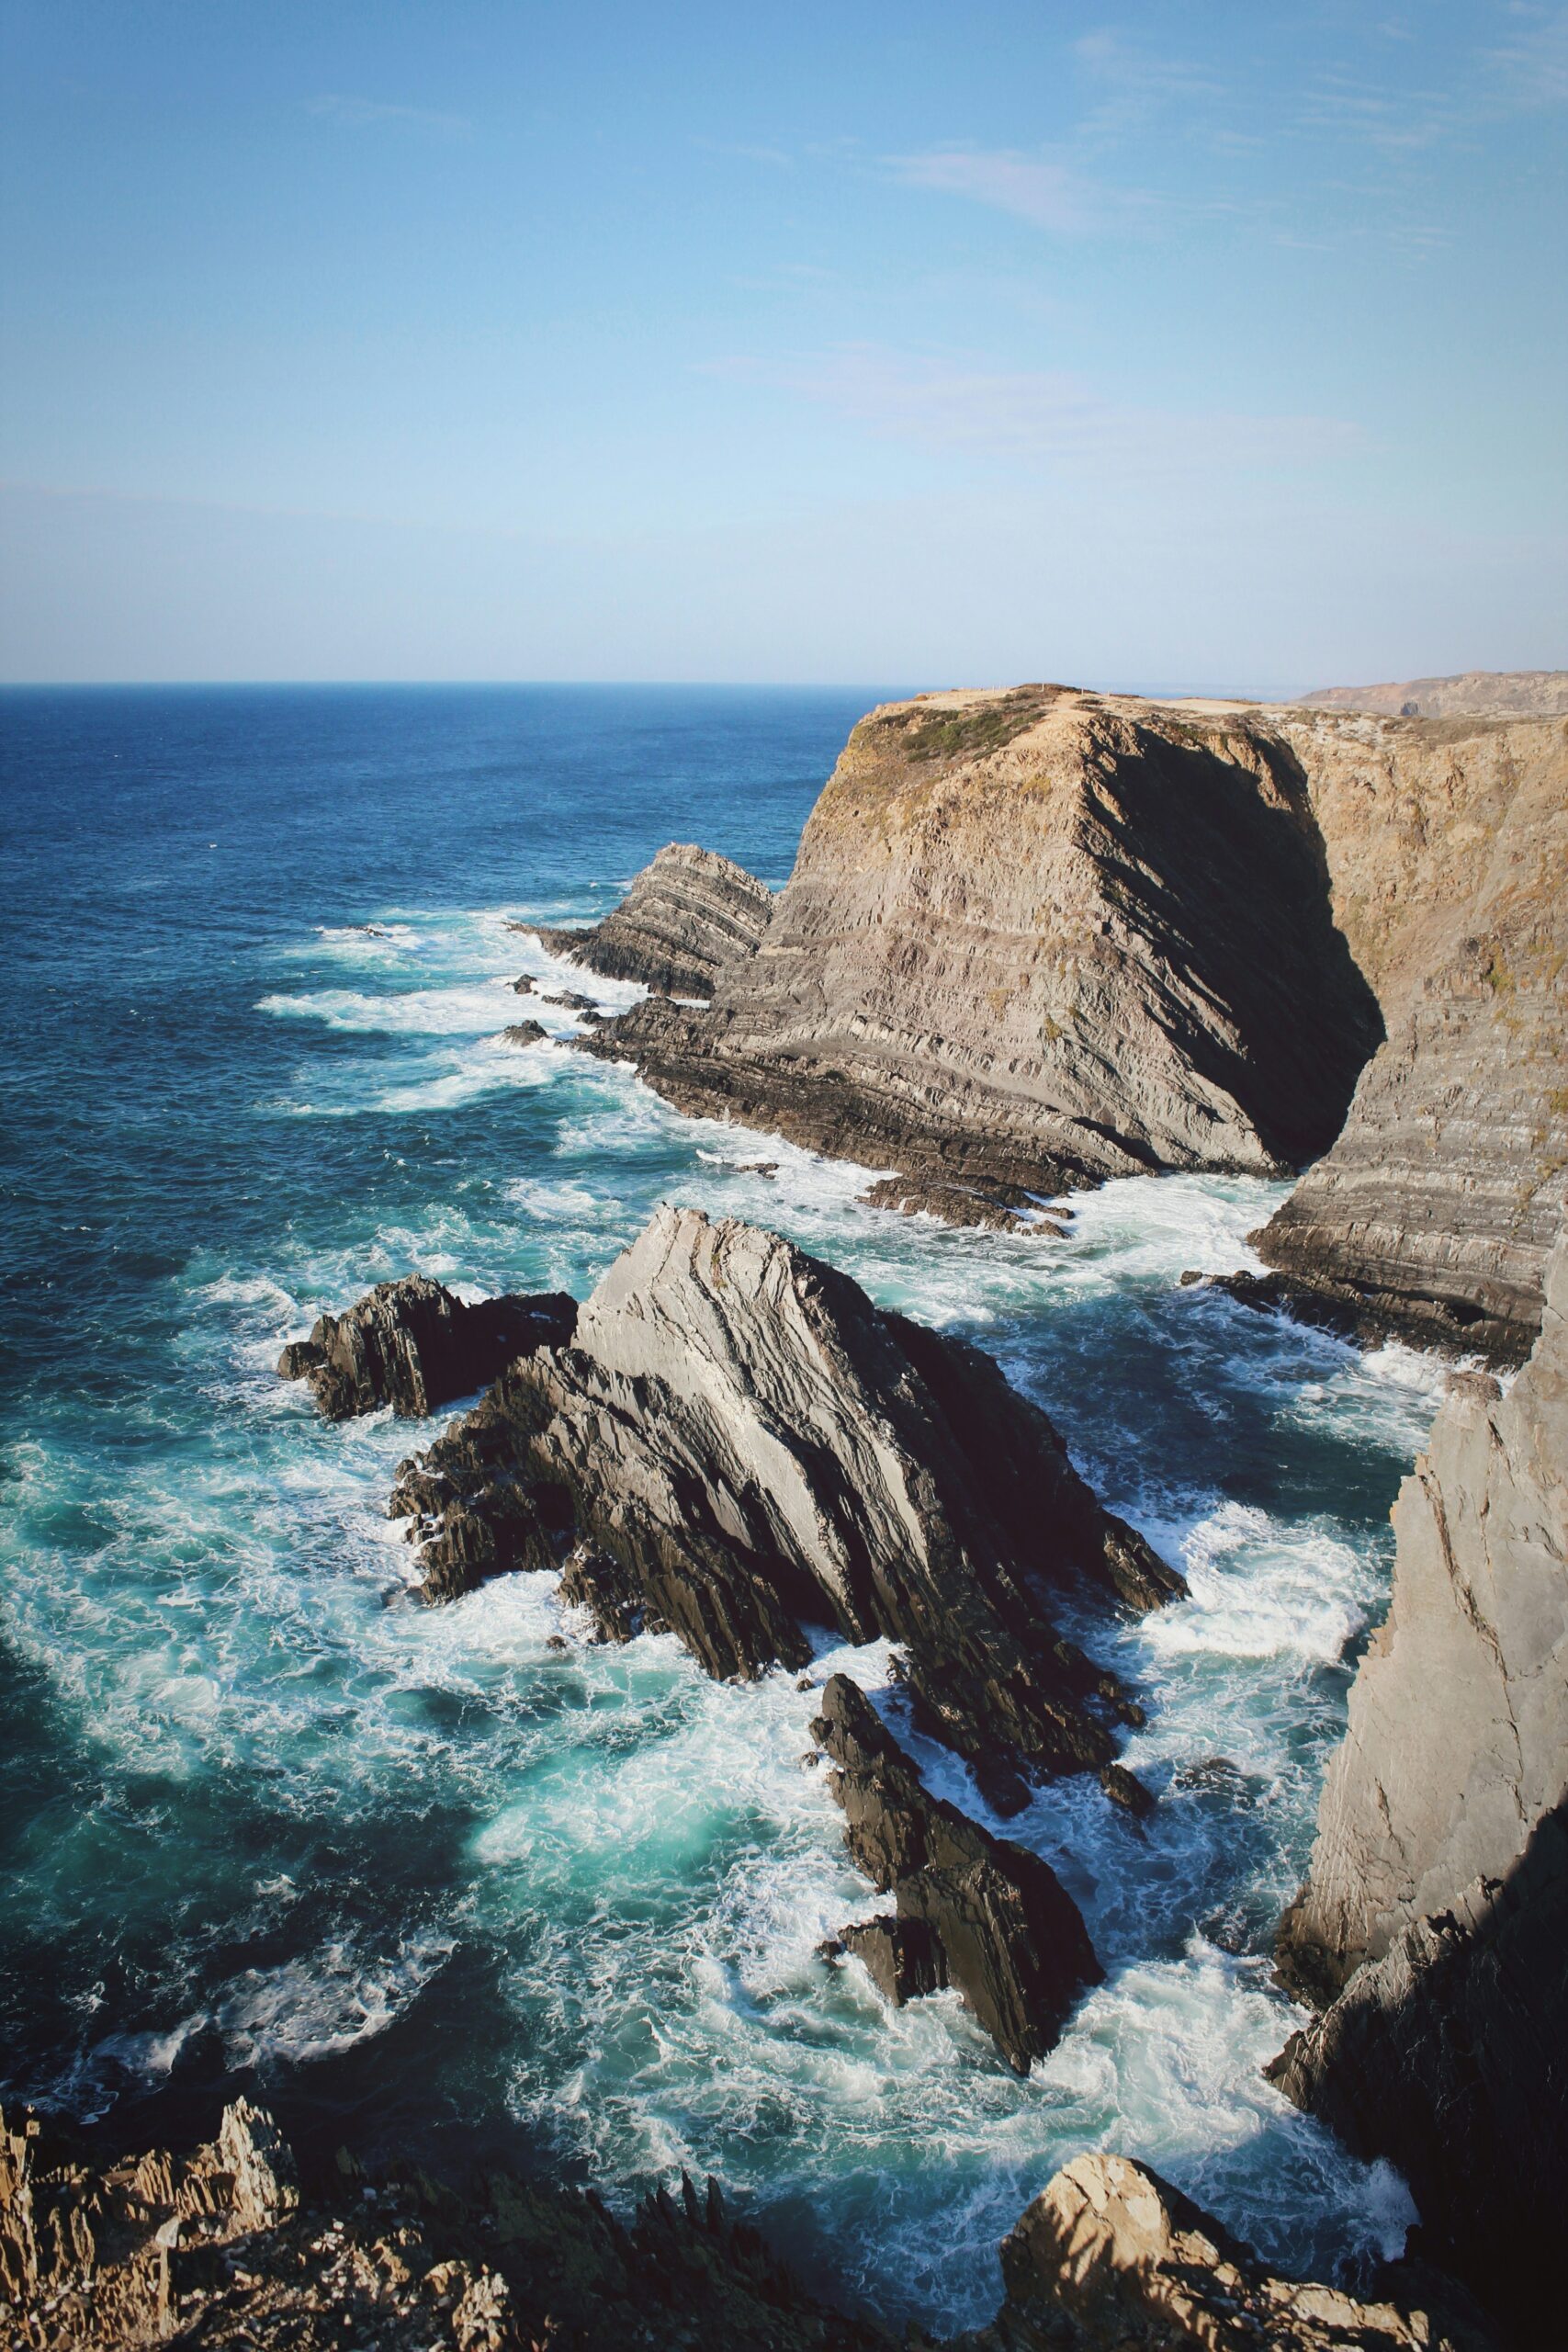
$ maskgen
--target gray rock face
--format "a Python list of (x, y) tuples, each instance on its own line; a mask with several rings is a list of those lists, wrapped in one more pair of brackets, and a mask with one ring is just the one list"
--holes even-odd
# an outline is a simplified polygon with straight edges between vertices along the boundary
[(1128, 1708), (1114, 1679), (1055, 1634), (1050, 1606), (1069, 1590), (1145, 1610), (1185, 1589), (1139, 1535), (1102, 1508), (1072, 1467), (1053, 1426), (979, 1351), (874, 1308), (854, 1283), (773, 1234), (667, 1206), (605, 1275), (580, 1313), (574, 1342), (513, 1365), (472, 1414), (400, 1474), (392, 1511), (415, 1517), (431, 1597), (446, 1597), (500, 1569), (567, 1560), (563, 1595), (589, 1609), (604, 1636), (624, 1640), (640, 1626), (673, 1629), (711, 1673), (746, 1676), (809, 1657), (803, 1622), (862, 1641), (883, 1634), (905, 1646), (910, 1688), (923, 1722), (971, 1759), (999, 1803), (1021, 1803), (1018, 1767), (1045, 1773), (1108, 1765)]
[(1308, 1883), (1281, 1927), (1281, 1969), (1301, 1991), (1330, 2004), (1314, 2026), (1293, 2041), (1273, 2071), (1287, 2093), (1336, 2124), (1359, 2151), (1389, 2154), (1404, 2171), (1447, 2260), (1520, 2325), (1551, 2312), (1559, 2290), (1555, 2226), (1568, 2199), (1568, 1235), (1552, 1253), (1540, 1340), (1507, 1397), (1484, 1377), (1462, 1376), (1439, 1412), (1427, 1453), (1400, 1494), (1393, 1608), (1356, 1678), (1346, 1739), (1327, 1775)]
[(836, 1674), (825, 1685), (822, 1710), (811, 1731), (834, 1763), (829, 1784), (846, 1815), (846, 1842), (856, 1863), (897, 1904), (897, 1915), (841, 1930), (843, 1944), (864, 1960), (879, 1987), (894, 2004), (951, 1984), (1020, 2073), (1054, 2046), (1078, 1996), (1103, 1976), (1078, 1911), (1048, 1866), (1027, 1849), (995, 1836), (925, 1790), (919, 1773), (854, 1682)]
[(569, 956), (604, 977), (639, 981), (657, 992), (682, 997), (709, 998), (723, 969), (756, 948), (772, 913), (773, 897), (767, 887), (729, 859), (689, 843), (666, 844), (636, 877), (620, 905), (592, 928), (541, 927), (537, 933), (547, 947)]
[(1393, 1513), (1397, 1544), (1390, 1613), (1363, 1659), (1351, 1693), (1347, 1736), (1327, 1773), (1307, 1885), (1288, 1917), (1281, 1954), (1302, 1982), (1333, 1992), (1364, 1959), (1380, 1959), (1405, 1925), (1448, 1908), (1474, 1879), (1506, 1877), (1543, 1814), (1568, 1795), (1568, 1238), (1553, 1250), (1540, 1340), (1506, 1399), (1489, 1383), (1463, 1380), (1440, 1408), (1427, 1453), (1404, 1484)]
[(635, 1059), (649, 1081), (683, 1109), (757, 1123), (837, 1155), (974, 1190), (1009, 1184), (1040, 1192), (1157, 1167), (1279, 1170), (1321, 1152), (1337, 1131), (1357, 1075), (1381, 1034), (1375, 1004), (1330, 922), (1320, 846), (1297, 764), (1280, 738), (1236, 711), (1216, 718), (1041, 686), (1002, 694), (942, 695), (881, 707), (858, 725), (805, 831), (795, 868), (757, 950), (719, 975), (710, 1013), (649, 1003), (606, 1025), (590, 1049)]
[(1511, 724), (1285, 716), (1276, 722), (1303, 766), (1332, 879), (1334, 914), (1381, 1001), (1388, 1037), (1360, 1078), (1341, 1136), (1256, 1240), (1263, 1258), (1292, 1284), (1346, 1303), (1365, 1330), (1399, 1330), (1518, 1363), (1533, 1340), (1568, 1155), (1568, 729), (1562, 718)]
[(417, 1275), (379, 1285), (344, 1315), (321, 1317), (308, 1339), (285, 1347), (276, 1368), (281, 1378), (307, 1380), (325, 1418), (335, 1420), (356, 1417), (390, 1404), (397, 1418), (420, 1418), (492, 1380), (508, 1362), (540, 1346), (569, 1340), (576, 1319), (576, 1303), (563, 1294), (506, 1295), (469, 1306), (428, 1277)]

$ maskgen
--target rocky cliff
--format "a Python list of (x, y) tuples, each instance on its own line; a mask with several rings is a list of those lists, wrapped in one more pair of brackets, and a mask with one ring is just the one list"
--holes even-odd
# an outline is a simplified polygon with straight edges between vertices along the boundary
[(1517, 1363), (1533, 1339), (1568, 1149), (1568, 722), (1426, 722), (1282, 715), (1276, 724), (1303, 772), (1325, 850), (1335, 919), (1378, 997), (1388, 1035), (1359, 1083), (1341, 1135), (1257, 1240), (1262, 1256), (1290, 1280), (1353, 1306), (1371, 1331), (1393, 1328)]
[(684, 1109), (743, 1118), (840, 1156), (962, 1185), (1044, 1190), (1157, 1167), (1274, 1170), (1305, 1161), (1331, 1142), (1379, 1028), (1376, 1007), (1330, 920), (1320, 846), (1298, 765), (1278, 738), (1240, 711), (1208, 715), (1034, 686), (1007, 693), (942, 695), (880, 707), (857, 726), (806, 828), (794, 871), (756, 951), (721, 973), (708, 1013), (650, 1003), (605, 1026), (588, 1049), (634, 1058), (652, 1084)]
[(1434, 718), (1466, 717), (1547, 717), (1568, 713), (1568, 670), (1498, 673), (1476, 672), (1359, 687), (1323, 689), (1299, 697), (1298, 707)]
[(585, 1607), (606, 1636), (623, 1639), (641, 1626), (672, 1629), (711, 1673), (745, 1676), (809, 1657), (803, 1623), (830, 1626), (855, 1642), (886, 1635), (903, 1646), (910, 1690), (921, 1719), (973, 1762), (998, 1804), (1023, 1802), (1017, 1769), (1046, 1772), (1108, 1767), (1129, 1707), (1112, 1678), (1055, 1633), (1051, 1611), (1068, 1593), (1146, 1609), (1185, 1589), (1140, 1536), (1102, 1507), (1073, 1469), (1053, 1425), (977, 1351), (876, 1309), (850, 1278), (761, 1229), (667, 1206), (606, 1274), (579, 1313), (574, 1342), (513, 1363), (466, 1420), (400, 1472), (391, 1510), (412, 1518), (431, 1598), (446, 1598), (500, 1569), (567, 1564), (562, 1596)]
[(538, 927), (541, 942), (604, 977), (639, 981), (653, 990), (678, 997), (708, 999), (726, 967), (754, 950), (768, 923), (773, 899), (767, 887), (729, 859), (692, 844), (666, 844), (634, 879), (624, 900), (593, 928)]
[[(27, 2120), (13, 2129), (0, 2117), (0, 2318), (17, 2352), (119, 2352), (152, 2343), (219, 2352), (895, 2352), (895, 2338), (870, 2315), (849, 2317), (802, 2285), (747, 2223), (731, 2219), (716, 2182), (657, 2190), (624, 2224), (592, 2193), (491, 2170), (450, 2186), (409, 2165), (368, 2177), (346, 2150), (306, 2179), (272, 2115), (241, 2099), (225, 2111), (215, 2141), (185, 2155), (156, 2148), (107, 2164)], [(1372, 2304), (1277, 2278), (1156, 2176), (1119, 2156), (1085, 2156), (1055, 2177), (1003, 2249), (1008, 2298), (994, 2328), (953, 2344), (952, 2352), (1163, 2352), (1191, 2345), (1230, 2352), (1488, 2352), (1484, 2338), (1438, 2317), (1424, 2281), (1391, 2282), (1393, 2301)], [(938, 2348), (916, 2329), (900, 2337), (907, 2352)]]
[(1425, 2217), (1461, 2269), (1520, 2309), (1556, 2290), (1552, 2220), (1568, 2198), (1568, 1234), (1552, 1251), (1540, 1340), (1507, 1396), (1483, 1375), (1460, 1374), (1395, 1509), (1397, 1547), (1391, 1611), (1363, 1661), (1352, 1691), (1347, 1736), (1327, 1775), (1308, 1882), (1281, 1928), (1281, 1968), (1297, 1988), (1330, 2006), (1290, 2047), (1277, 2071), (1285, 2089), (1337, 2123), (1359, 2149), (1390, 2154), (1407, 2174)]
[(569, 1341), (575, 1322), (576, 1303), (564, 1294), (512, 1295), (468, 1306), (427, 1276), (416, 1275), (379, 1285), (349, 1310), (320, 1317), (306, 1340), (288, 1343), (276, 1365), (280, 1378), (306, 1380), (324, 1418), (335, 1420), (357, 1417), (390, 1405), (397, 1418), (420, 1418), (491, 1383), (509, 1361), (544, 1344)]

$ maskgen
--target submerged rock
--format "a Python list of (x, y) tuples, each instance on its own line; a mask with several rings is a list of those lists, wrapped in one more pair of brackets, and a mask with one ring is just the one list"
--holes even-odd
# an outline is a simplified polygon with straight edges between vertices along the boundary
[(1372, 1640), (1352, 1688), (1346, 1739), (1328, 1769), (1307, 1883), (1280, 1928), (1280, 1970), (1298, 1992), (1329, 2007), (1276, 2066), (1282, 2088), (1334, 2122), (1360, 2152), (1389, 2154), (1408, 2177), (1426, 2222), (1461, 2275), (1512, 2313), (1534, 2317), (1560, 2293), (1554, 2226), (1568, 2199), (1568, 1234), (1552, 1252), (1540, 1339), (1508, 1395), (1473, 1374), (1455, 1381), (1395, 1509), (1396, 1550), (1390, 1616)]
[(874, 1182), (860, 1198), (863, 1204), (894, 1209), (909, 1216), (931, 1215), (953, 1227), (1037, 1235), (1058, 1239), (1066, 1228), (1061, 1216), (1043, 1213), (1034, 1196), (1021, 1186), (995, 1184), (985, 1190), (931, 1177), (893, 1176)]
[(640, 981), (653, 990), (675, 996), (709, 998), (723, 969), (753, 951), (770, 921), (773, 899), (768, 888), (729, 859), (691, 844), (668, 843), (635, 878), (621, 904), (592, 928), (539, 927), (537, 934), (547, 946), (608, 978)]
[(541, 1346), (569, 1340), (576, 1319), (576, 1303), (564, 1294), (510, 1295), (469, 1306), (426, 1275), (415, 1275), (381, 1284), (341, 1316), (324, 1315), (306, 1340), (287, 1345), (276, 1366), (280, 1378), (307, 1380), (324, 1417), (336, 1420), (370, 1413), (390, 1403), (397, 1418), (418, 1418), (492, 1381), (505, 1363)]
[(802, 1623), (899, 1642), (919, 1719), (968, 1758), (1003, 1801), (1022, 1802), (1015, 1772), (1098, 1769), (1114, 1758), (1116, 1724), (1132, 1713), (1114, 1679), (1056, 1634), (1049, 1611), (1068, 1594), (1146, 1610), (1186, 1589), (1138, 1533), (1103, 1508), (1072, 1467), (1052, 1423), (980, 1351), (875, 1308), (851, 1279), (758, 1227), (666, 1206), (608, 1272), (579, 1314), (574, 1341), (513, 1364), (468, 1417), (400, 1472), (391, 1510), (415, 1518), (430, 1597), (446, 1597), (502, 1569), (565, 1563), (562, 1596), (588, 1609), (604, 1637), (623, 1641), (640, 1628), (673, 1630), (711, 1674), (751, 1678), (775, 1663), (802, 1668), (811, 1656)]
[(952, 1985), (1019, 2073), (1054, 2046), (1078, 1996), (1103, 1976), (1077, 1908), (1048, 1866), (1029, 1849), (1001, 1839), (925, 1790), (917, 1770), (854, 1682), (837, 1673), (829, 1679), (812, 1734), (833, 1762), (829, 1786), (846, 1815), (846, 1843), (854, 1860), (880, 1892), (894, 1894), (897, 1916), (840, 1929), (842, 1944), (863, 1959), (879, 1988), (894, 2004)]

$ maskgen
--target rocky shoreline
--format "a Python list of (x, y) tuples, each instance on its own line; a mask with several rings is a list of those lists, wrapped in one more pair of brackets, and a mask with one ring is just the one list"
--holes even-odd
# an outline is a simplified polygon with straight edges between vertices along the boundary
[[(1304, 1174), (1255, 1243), (1268, 1269), (1216, 1278), (1233, 1298), (1365, 1339), (1393, 1332), (1521, 1372), (1506, 1396), (1490, 1373), (1461, 1372), (1397, 1508), (1393, 1601), (1357, 1674), (1306, 1883), (1280, 1928), (1281, 1980), (1317, 2013), (1269, 2068), (1286, 2094), (1409, 2179), (1421, 2210), (1420, 2256), (1380, 2281), (1378, 2303), (1275, 2276), (1159, 2178), (1122, 2156), (1081, 2156), (1034, 2200), (1002, 2250), (1007, 2301), (964, 2352), (1174, 2346), (1536, 2347), (1560, 2316), (1553, 2221), (1568, 2192), (1568, 725), (1562, 717), (1416, 716), (1345, 707), (1168, 705), (1038, 686), (886, 705), (855, 728), (779, 896), (713, 853), (672, 843), (592, 931), (541, 931), (544, 946), (651, 993), (571, 1042), (637, 1069), (679, 1109), (748, 1124), (879, 1170), (868, 1204), (1051, 1241), (1065, 1190), (1159, 1169)], [(554, 1295), (466, 1305), (419, 1277), (386, 1286), (284, 1351), (328, 1419), (479, 1401), (400, 1470), (389, 1507), (417, 1545), (425, 1600), (450, 1601), (497, 1574), (550, 1571), (588, 1638), (672, 1631), (709, 1674), (745, 1680), (809, 1664), (821, 1635), (896, 1645), (891, 1703), (832, 1675), (811, 1728), (856, 1866), (892, 1907), (844, 1925), (821, 1959), (859, 1963), (891, 2005), (953, 1991), (1016, 2070), (1048, 2052), (1100, 1966), (1075, 1902), (1041, 1858), (932, 1792), (886, 1715), (960, 1758), (992, 1816), (1011, 1816), (1063, 1775), (1088, 1773), (1134, 1815), (1155, 1802), (1116, 1758), (1136, 1697), (1064, 1633), (1180, 1598), (1182, 1580), (1084, 1485), (1050, 1421), (980, 1351), (878, 1309), (849, 1278), (760, 1227), (666, 1206), (581, 1303)], [(116, 2339), (59, 2333), (54, 2313), (131, 2311), (150, 2339), (316, 2345), (357, 2294), (387, 2345), (563, 2346), (627, 2344), (886, 2346), (881, 2329), (811, 2301), (709, 2192), (660, 2193), (626, 2230), (591, 2200), (523, 2191), (405, 2191), (403, 2253), (304, 2211), (269, 2120), (239, 2107), (188, 2166), (42, 2175), (24, 2139), (8, 2139), (0, 2273), (37, 2346)], [(276, 2240), (282, 2270), (177, 2254), (197, 2217), (215, 2245)]]

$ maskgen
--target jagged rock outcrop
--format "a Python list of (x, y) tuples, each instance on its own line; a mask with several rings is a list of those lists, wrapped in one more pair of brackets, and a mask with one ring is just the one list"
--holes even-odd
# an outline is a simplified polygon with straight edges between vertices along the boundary
[(325, 2352), (372, 2346), (382, 2352), (687, 2352), (694, 2345), (737, 2352), (893, 2352), (893, 2339), (873, 2322), (848, 2319), (806, 2292), (751, 2228), (731, 2222), (716, 2182), (701, 2196), (683, 2177), (679, 2199), (660, 2188), (625, 2227), (591, 2194), (492, 2172), (454, 2188), (407, 2168), (370, 2182), (344, 2151), (326, 2180), (302, 2192), (290, 2152), (271, 2115), (241, 2099), (225, 2110), (218, 2141), (184, 2157), (158, 2150), (104, 2166), (50, 2143), (35, 2122), (0, 2133), (0, 2289), (6, 2343), (34, 2352), (124, 2352), (137, 2345), (171, 2344), (215, 2352)]
[(1397, 1544), (1391, 1614), (1372, 1642), (1352, 1689), (1347, 1738), (1329, 1769), (1307, 1883), (1280, 1928), (1280, 1967), (1296, 1989), (1330, 2006), (1278, 2063), (1278, 2078), (1292, 2096), (1332, 2120), (1359, 2149), (1390, 2154), (1408, 2175), (1425, 2220), (1476, 2289), (1522, 2308), (1558, 2290), (1554, 2222), (1568, 2201), (1568, 1233), (1552, 1251), (1540, 1340), (1507, 1396), (1485, 1375), (1459, 1375), (1394, 1511)]
[(1338, 1130), (1357, 1074), (1380, 1035), (1375, 1005), (1331, 922), (1317, 839), (1298, 766), (1278, 737), (1246, 710), (1209, 715), (1042, 685), (1001, 694), (946, 694), (879, 707), (857, 726), (806, 828), (794, 870), (757, 951), (720, 973), (708, 1012), (651, 1001), (604, 1025), (588, 1049), (634, 1059), (649, 1081), (682, 1109), (755, 1123), (840, 1157), (978, 1190), (1016, 1185), (1032, 1193), (1157, 1167), (1277, 1170), (1321, 1152)]
[(768, 888), (730, 859), (692, 844), (673, 843), (664, 846), (633, 881), (622, 902), (592, 928), (535, 927), (543, 944), (607, 978), (639, 981), (663, 995), (710, 998), (720, 974), (736, 960), (750, 954), (766, 930), (773, 899)]
[(541, 1346), (570, 1340), (577, 1306), (566, 1294), (507, 1295), (470, 1306), (429, 1277), (415, 1275), (379, 1285), (342, 1316), (322, 1315), (307, 1340), (288, 1344), (277, 1364), (279, 1377), (307, 1381), (324, 1417), (334, 1421), (370, 1413), (390, 1403), (397, 1418), (419, 1418), (491, 1382), (507, 1363)]
[(1273, 722), (1302, 765), (1327, 859), (1335, 918), (1380, 1000), (1388, 1036), (1360, 1078), (1340, 1136), (1255, 1241), (1263, 1258), (1295, 1287), (1339, 1299), (1369, 1334), (1393, 1329), (1516, 1363), (1527, 1352), (1538, 1324), (1543, 1275), (1568, 1156), (1568, 722), (1407, 721), (1282, 713)]
[(1083, 2154), (1056, 2174), (1004, 2242), (1001, 2254), (1006, 2299), (995, 2323), (954, 2345), (952, 2352), (1486, 2352), (1490, 2333), (1440, 2278), (1394, 2272), (1385, 2285), (1386, 2301), (1364, 2301), (1337, 2289), (1280, 2277), (1153, 2170), (1122, 2155)]
[(1297, 707), (1372, 713), (1386, 716), (1423, 718), (1546, 717), (1568, 713), (1568, 670), (1537, 671), (1500, 673), (1475, 672), (1359, 687), (1323, 689), (1300, 696)]
[(810, 1657), (803, 1623), (862, 1642), (883, 1634), (901, 1645), (919, 1718), (973, 1762), (996, 1803), (1021, 1804), (1018, 1768), (1046, 1773), (1109, 1765), (1118, 1721), (1136, 1716), (1112, 1678), (1055, 1632), (1050, 1608), (1066, 1591), (1145, 1610), (1186, 1589), (1135, 1532), (1103, 1509), (1072, 1467), (1052, 1424), (978, 1351), (875, 1308), (852, 1281), (777, 1237), (739, 1222), (665, 1206), (605, 1275), (579, 1314), (574, 1342), (513, 1363), (468, 1418), (400, 1472), (391, 1510), (414, 1519), (430, 1598), (445, 1598), (501, 1569), (567, 1563), (562, 1595), (588, 1609), (605, 1636), (622, 1640), (640, 1627), (672, 1629), (712, 1674), (749, 1676)]
[(1078, 1996), (1103, 1977), (1079, 1912), (1047, 1864), (1028, 1849), (998, 1838), (925, 1790), (919, 1772), (853, 1680), (836, 1673), (827, 1682), (811, 1734), (833, 1762), (829, 1786), (846, 1815), (845, 1840), (852, 1858), (880, 1892), (894, 1894), (896, 1914), (840, 1930), (842, 1945), (863, 1960), (883, 1995), (896, 2004), (945, 1987), (954, 1988), (1013, 2067), (1021, 2073), (1054, 2046)]

